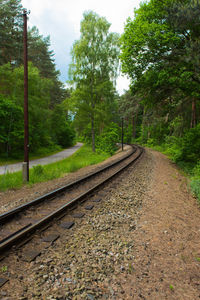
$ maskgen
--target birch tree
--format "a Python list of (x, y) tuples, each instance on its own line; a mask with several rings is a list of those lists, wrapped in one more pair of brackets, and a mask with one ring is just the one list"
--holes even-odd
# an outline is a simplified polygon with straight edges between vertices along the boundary
[(114, 83), (117, 75), (119, 51), (119, 38), (118, 34), (109, 32), (110, 25), (104, 17), (101, 17), (92, 11), (84, 13), (80, 31), (81, 33), (80, 39), (74, 42), (71, 53), (72, 57), (72, 61), (69, 73), (71, 78), (71, 82), (75, 85), (76, 88), (72, 98), (75, 103), (76, 113), (75, 118), (78, 118), (82, 128), (84, 131), (84, 127), (89, 127), (91, 131), (92, 148), (95, 152), (95, 130), (96, 122), (100, 113), (102, 113), (100, 107), (102, 107), (101, 103), (108, 101), (112, 98), (114, 87)]

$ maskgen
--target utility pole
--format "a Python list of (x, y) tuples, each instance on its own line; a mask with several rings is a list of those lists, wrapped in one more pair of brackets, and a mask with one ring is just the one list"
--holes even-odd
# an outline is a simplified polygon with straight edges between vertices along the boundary
[(24, 153), (23, 172), (23, 180), (24, 182), (28, 182), (29, 180), (29, 135), (28, 116), (28, 65), (27, 56), (28, 58), (27, 51), (27, 10), (24, 9), (23, 12), (23, 17), (24, 23), (23, 30), (24, 50)]
[(122, 152), (123, 150), (123, 141), (124, 131), (124, 127), (123, 129), (124, 125), (124, 119), (122, 116), (121, 121), (121, 138)]

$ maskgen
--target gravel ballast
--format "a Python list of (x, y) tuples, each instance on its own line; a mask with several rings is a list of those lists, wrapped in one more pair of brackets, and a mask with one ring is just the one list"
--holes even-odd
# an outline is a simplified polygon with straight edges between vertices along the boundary
[(1, 275), (7, 276), (10, 280), (0, 289), (0, 295), (2, 299), (122, 299), (146, 299), (150, 300), (179, 299), (188, 299), (195, 300), (200, 298), (199, 271), (200, 264), (198, 260), (200, 256), (199, 249), (199, 209), (194, 198), (188, 193), (185, 179), (171, 163), (162, 154), (147, 150), (140, 162), (130, 168), (118, 177), (105, 189), (110, 191), (106, 196), (100, 195), (102, 201), (95, 204), (93, 210), (87, 212), (83, 218), (77, 219), (76, 224), (56, 241), (31, 263), (23, 262), (18, 258), (13, 256), (9, 264), (8, 260), (1, 263), (1, 268), (6, 267)]

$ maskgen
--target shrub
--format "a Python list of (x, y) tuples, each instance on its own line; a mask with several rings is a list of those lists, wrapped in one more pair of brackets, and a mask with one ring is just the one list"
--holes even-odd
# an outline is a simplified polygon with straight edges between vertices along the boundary
[(179, 158), (179, 160), (183, 160), (187, 161), (196, 162), (200, 159), (200, 124), (198, 124), (195, 128), (191, 128), (191, 129), (187, 131), (183, 137), (182, 143), (181, 154)]
[(117, 150), (117, 143), (119, 140), (119, 135), (118, 133), (119, 129), (117, 125), (113, 123), (108, 127), (104, 129), (103, 133), (99, 136), (97, 137), (96, 142), (96, 146), (97, 152), (103, 152), (107, 153), (111, 155)]
[(165, 139), (165, 150), (164, 152), (168, 155), (169, 155), (171, 159), (175, 162), (176, 162), (181, 159), (180, 158), (182, 154), (182, 139), (178, 137), (172, 136), (166, 136)]

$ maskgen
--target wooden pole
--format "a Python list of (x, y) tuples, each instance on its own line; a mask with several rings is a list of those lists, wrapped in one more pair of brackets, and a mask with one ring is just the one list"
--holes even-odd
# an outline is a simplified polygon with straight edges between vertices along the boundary
[(23, 33), (24, 41), (24, 154), (23, 173), (23, 180), (24, 182), (28, 182), (29, 180), (29, 135), (28, 116), (28, 73), (27, 46), (27, 11), (25, 10), (23, 11), (24, 27)]

